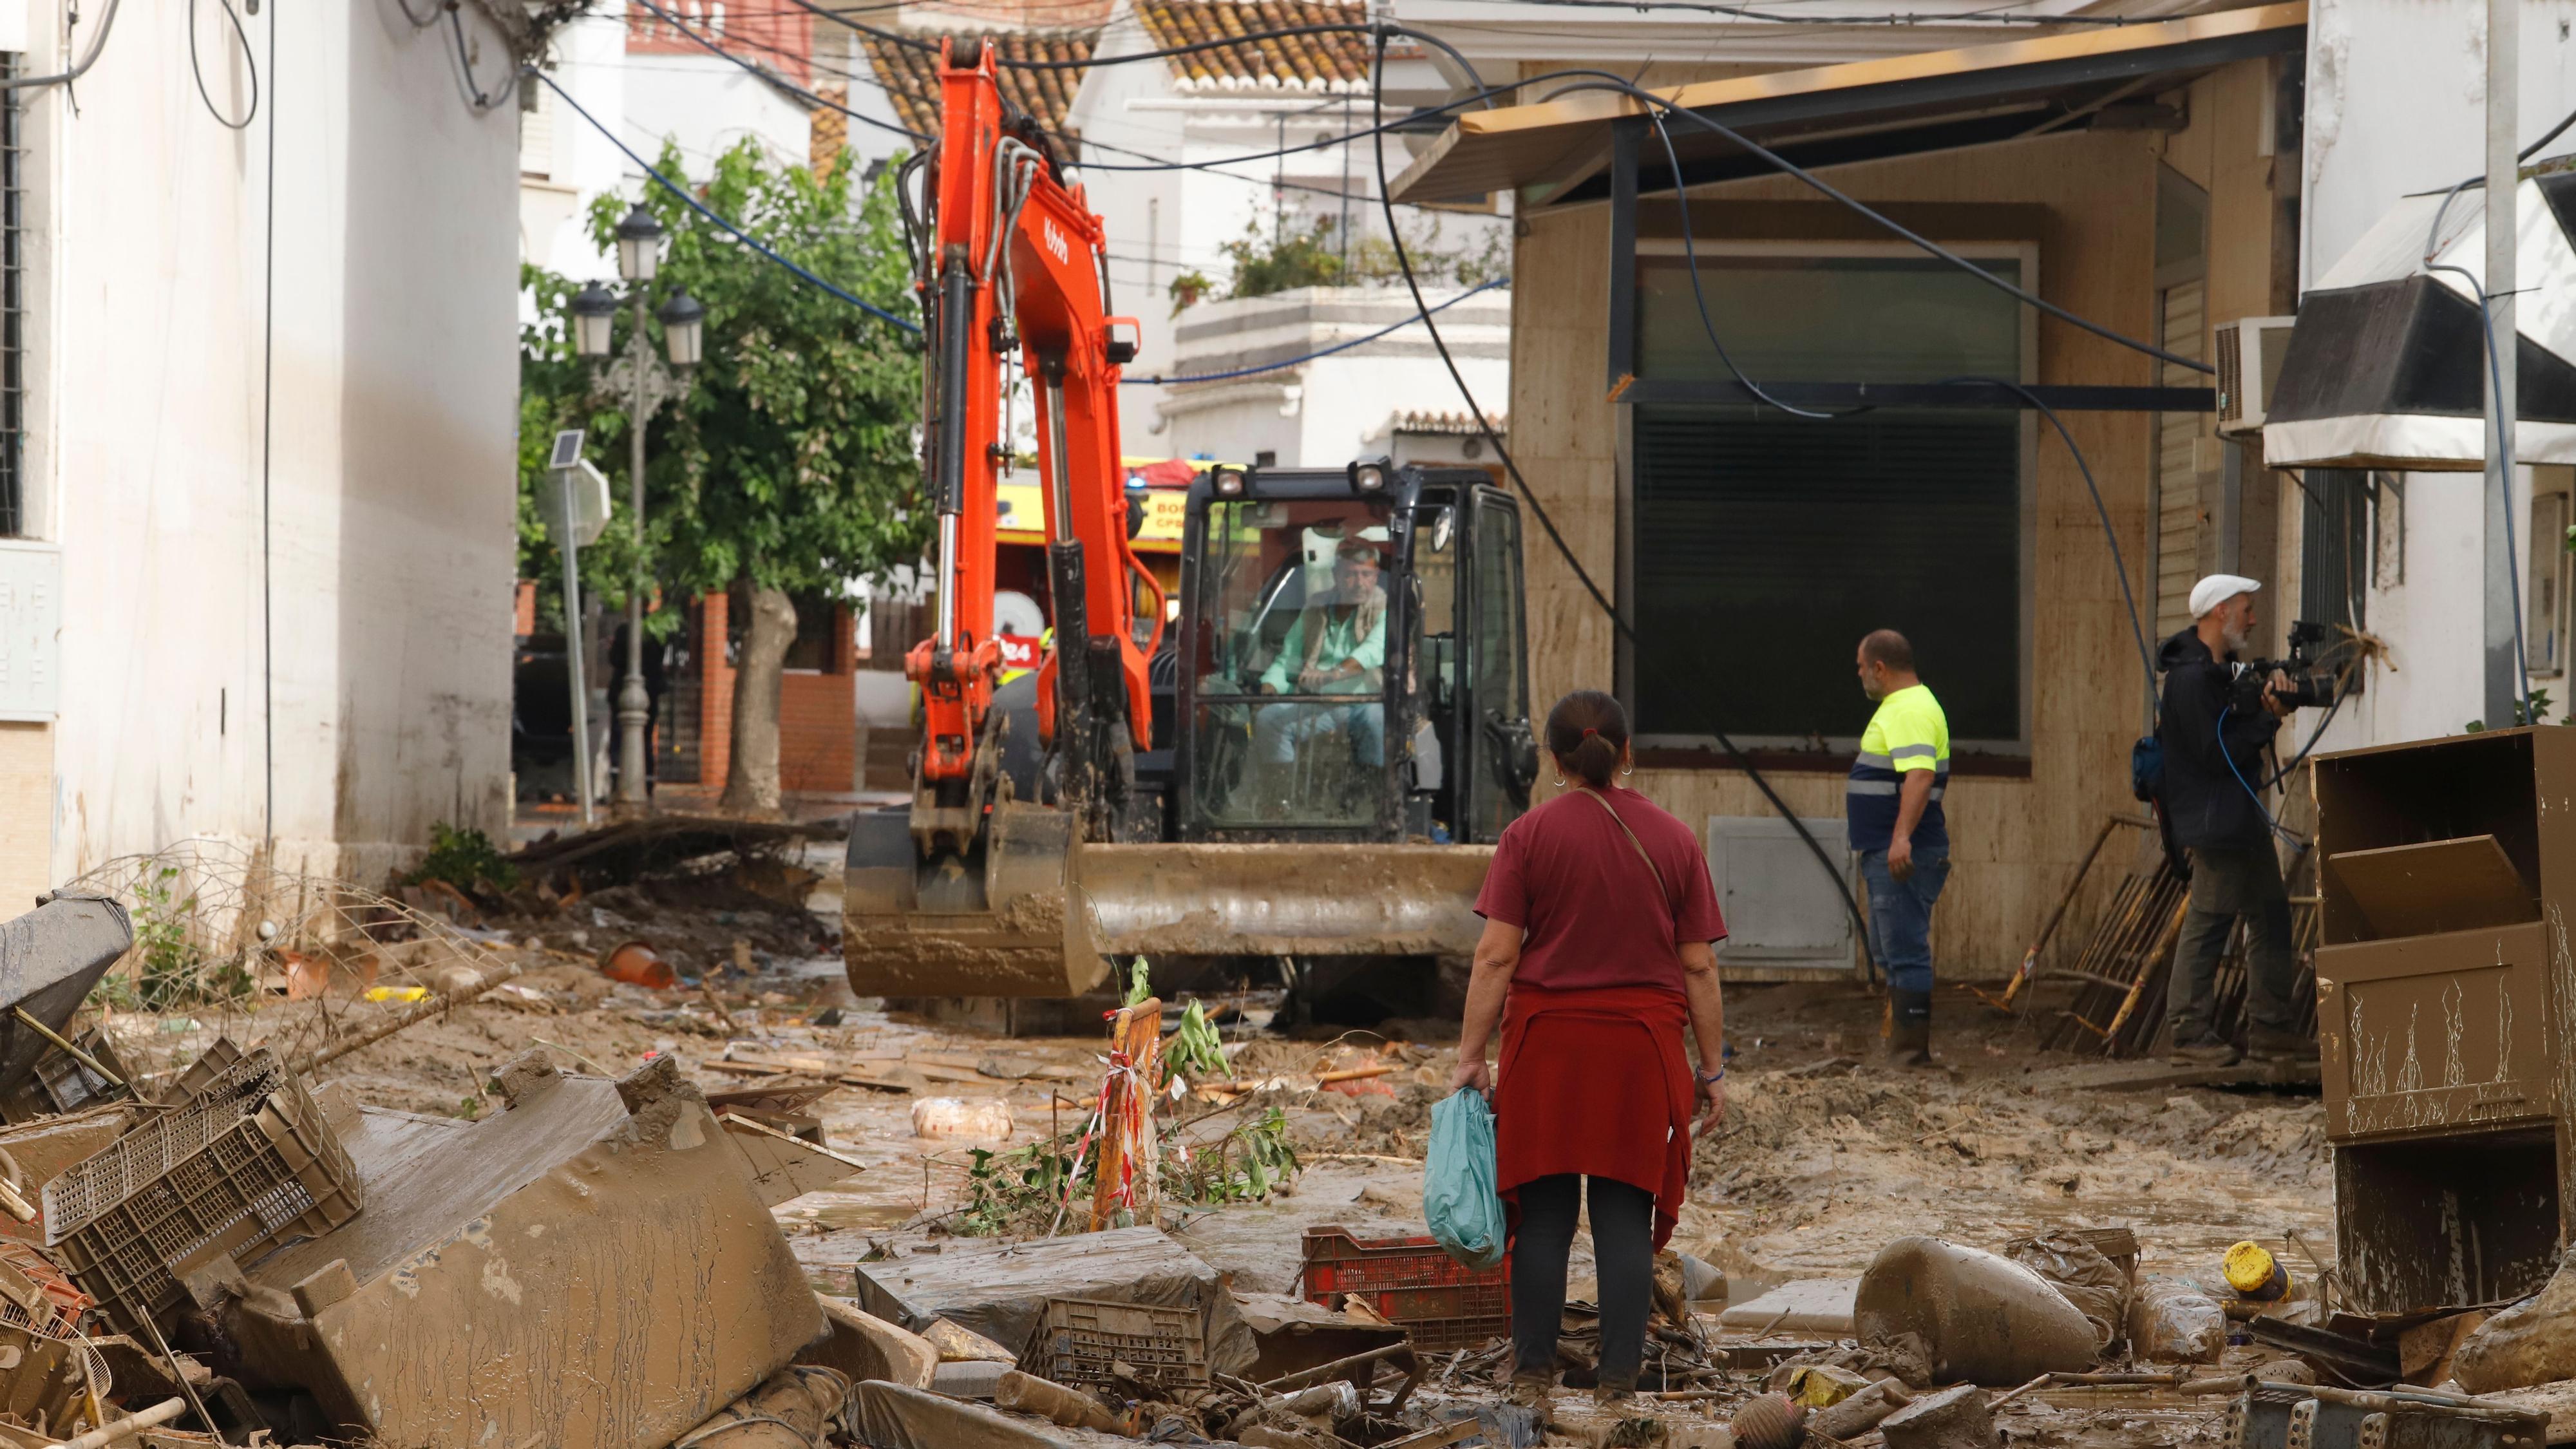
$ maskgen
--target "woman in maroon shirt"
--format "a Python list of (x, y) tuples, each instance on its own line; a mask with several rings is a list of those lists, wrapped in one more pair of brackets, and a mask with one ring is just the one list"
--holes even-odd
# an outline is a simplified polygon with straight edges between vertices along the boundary
[[(1568, 1259), (1581, 1195), (1588, 1189), (1600, 1298), (1599, 1398), (1633, 1395), (1641, 1366), (1655, 1252), (1671, 1237), (1687, 1181), (1695, 1100), (1703, 1135), (1724, 1115), (1722, 1007), (1713, 944), (1726, 934), (1700, 844), (1688, 826), (1613, 780), (1634, 770), (1626, 718), (1616, 699), (1592, 690), (1564, 697), (1549, 714), (1545, 738), (1567, 792), (1529, 811), (1503, 833), (1475, 908), (1486, 921), (1475, 955), (1454, 1086), (1491, 1090), (1497, 1117), (1498, 1182), (1512, 1225), (1513, 1397), (1530, 1402), (1553, 1388)], [(1503, 1028), (1497, 1087), (1484, 1058), (1498, 1022)], [(1696, 1072), (1683, 1051), (1686, 1022), (1700, 1052)]]

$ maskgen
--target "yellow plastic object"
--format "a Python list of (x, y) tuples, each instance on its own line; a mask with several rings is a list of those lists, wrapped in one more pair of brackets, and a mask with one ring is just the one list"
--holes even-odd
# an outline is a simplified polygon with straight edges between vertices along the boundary
[(2273, 1300), (2286, 1295), (2289, 1285), (2287, 1272), (2268, 1251), (2255, 1242), (2249, 1240), (2236, 1243), (2224, 1255), (2222, 1270), (2227, 1283), (2239, 1296), (2252, 1299)]
[(1798, 1369), (1789, 1380), (1788, 1393), (1793, 1403), (1809, 1409), (1827, 1408), (1848, 1397), (1870, 1381), (1851, 1371), (1824, 1365), (1811, 1365)]
[(424, 1000), (430, 994), (428, 988), (416, 985), (399, 987), (383, 986), (370, 988), (363, 993), (366, 1001), (378, 1003), (387, 1002), (415, 1003)]

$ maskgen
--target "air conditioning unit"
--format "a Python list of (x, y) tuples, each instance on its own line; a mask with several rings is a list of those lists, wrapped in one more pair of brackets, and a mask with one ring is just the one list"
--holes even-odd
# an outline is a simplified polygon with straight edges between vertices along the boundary
[(2249, 317), (2218, 325), (2214, 330), (2214, 354), (2217, 371), (2217, 431), (2223, 435), (2257, 434), (2262, 430), (2296, 318), (2292, 317)]

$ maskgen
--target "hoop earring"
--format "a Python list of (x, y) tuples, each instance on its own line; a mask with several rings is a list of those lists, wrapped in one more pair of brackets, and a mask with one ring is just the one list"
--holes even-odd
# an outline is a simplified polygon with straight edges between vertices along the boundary
[(1632, 763), (1620, 771), (1621, 778), (1625, 778), (1633, 775), (1635, 767)]
[(1566, 787), (1567, 781), (1564, 776), (1560, 773), (1553, 782), (1553, 787), (1561, 789)]

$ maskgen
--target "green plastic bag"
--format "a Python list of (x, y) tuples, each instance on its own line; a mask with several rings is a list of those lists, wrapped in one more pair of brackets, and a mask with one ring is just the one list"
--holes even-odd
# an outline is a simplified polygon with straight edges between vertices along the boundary
[(1483, 1093), (1466, 1087), (1434, 1105), (1425, 1169), (1424, 1208), (1428, 1230), (1446, 1252), (1468, 1268), (1483, 1270), (1499, 1265), (1505, 1256), (1508, 1229), (1497, 1187), (1496, 1146), (1493, 1115)]

